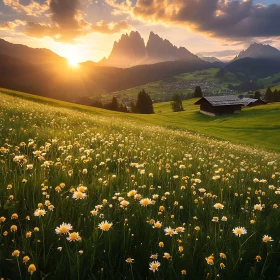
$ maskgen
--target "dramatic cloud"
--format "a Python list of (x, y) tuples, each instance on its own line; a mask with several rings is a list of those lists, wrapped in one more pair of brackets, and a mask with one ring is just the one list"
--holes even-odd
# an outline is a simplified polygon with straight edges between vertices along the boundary
[(128, 30), (131, 28), (127, 21), (122, 21), (117, 23), (113, 23), (113, 22), (108, 24), (106, 21), (100, 21), (94, 26), (92, 26), (92, 31), (95, 32), (106, 34), (114, 34), (124, 30)]
[(191, 28), (197, 31), (204, 32), (212, 35), (230, 38), (280, 36), (280, 4), (274, 4), (267, 6), (259, 4), (254, 4), (252, 0), (234, 1), (222, 0), (137, 0), (134, 5), (131, 0), (106, 0), (106, 2), (114, 8), (126, 13), (130, 14), (134, 17), (143, 21), (160, 22), (168, 24), (174, 24)]
[(23, 31), (26, 35), (39, 38), (48, 36), (58, 41), (69, 42), (75, 38), (82, 35), (88, 34), (90, 29), (90, 24), (84, 21), (84, 14), (81, 9), (84, 4), (85, 6), (85, 1), (81, 0), (50, 0), (49, 5), (49, 11), (51, 14), (51, 24), (28, 22), (26, 29)]
[(18, 26), (26, 25), (26, 22), (24, 21), (18, 20), (14, 20), (16, 21), (11, 21), (5, 22), (0, 24), (0, 30), (4, 30), (7, 31), (5, 30), (11, 31), (16, 29), (14, 28), (20, 27)]
[[(42, 5), (33, 0), (27, 5), (20, 4), (19, 0), (3, 0), (5, 5), (10, 6), (14, 11), (24, 13), (30, 16), (38, 16), (44, 12), (48, 13), (49, 17), (48, 19), (49, 23), (35, 22), (31, 21), (27, 22), (25, 28), (20, 31), (31, 37), (41, 38), (46, 37), (50, 37), (57, 41), (66, 42), (72, 42), (75, 38), (95, 32), (109, 34), (117, 33), (123, 30), (128, 30), (130, 27), (126, 21), (122, 21), (117, 23), (113, 22), (109, 23), (101, 21), (94, 25), (84, 20), (86, 15), (83, 11), (91, 2), (91, 0), (48, 0)], [(14, 29), (15, 27), (12, 22), (8, 22), (1, 25), (1, 29)]]
[(45, 1), (42, 5), (39, 3), (33, 0), (31, 0), (29, 4), (27, 5), (22, 5), (19, 0), (3, 0), (3, 3), (7, 6), (11, 7), (12, 9), (13, 10), (20, 13), (22, 12), (29, 16), (33, 16), (38, 17), (49, 9), (49, 0)]

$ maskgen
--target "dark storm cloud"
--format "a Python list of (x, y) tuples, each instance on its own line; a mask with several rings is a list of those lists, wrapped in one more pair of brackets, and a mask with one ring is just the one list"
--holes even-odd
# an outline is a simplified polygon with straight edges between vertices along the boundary
[(252, 0), (244, 1), (210, 0), (139, 0), (134, 4), (130, 1), (126, 0), (121, 2), (114, 0), (106, 0), (109, 5), (128, 13), (135, 17), (144, 21), (149, 21), (160, 22), (168, 24), (175, 24), (191, 28), (197, 31), (205, 32), (212, 35), (230, 38), (258, 37), (273, 36), (280, 36), (280, 4), (274, 4), (267, 6), (259, 4), (254, 4)]

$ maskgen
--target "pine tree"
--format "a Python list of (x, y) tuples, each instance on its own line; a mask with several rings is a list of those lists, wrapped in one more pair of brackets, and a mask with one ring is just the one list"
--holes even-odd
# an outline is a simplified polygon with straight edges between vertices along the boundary
[(145, 90), (143, 90), (138, 93), (138, 96), (135, 108), (137, 113), (146, 114), (152, 114), (154, 113), (152, 100), (151, 99), (150, 95), (145, 92)]
[(181, 95), (180, 95), (176, 93), (176, 94), (173, 95), (171, 104), (173, 112), (184, 111), (184, 108), (183, 108)]
[(273, 102), (273, 93), (271, 89), (269, 88), (268, 88), (265, 95), (265, 98), (267, 102)]
[(133, 101), (131, 101), (130, 105), (131, 111), (132, 113), (136, 113), (136, 107)]
[(114, 111), (119, 111), (119, 103), (116, 97), (114, 96), (112, 99), (110, 106), (111, 108), (110, 109)]
[(256, 91), (254, 95), (255, 100), (256, 99), (260, 99), (261, 95), (262, 94), (258, 91)]
[(203, 97), (203, 93), (200, 86), (196, 86), (194, 93), (194, 97), (196, 98), (201, 97)]

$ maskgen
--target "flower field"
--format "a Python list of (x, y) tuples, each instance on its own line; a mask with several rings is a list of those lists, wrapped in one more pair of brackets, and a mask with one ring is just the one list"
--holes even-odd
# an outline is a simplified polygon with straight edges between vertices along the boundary
[(96, 114), (68, 108), (49, 105), (1, 94), (0, 117), (0, 275), (3, 279), (240, 279), (278, 279), (280, 272), (280, 178), (279, 154), (214, 140), (198, 134), (172, 130), (158, 126), (150, 126), (119, 115), (113, 118), (99, 110)]

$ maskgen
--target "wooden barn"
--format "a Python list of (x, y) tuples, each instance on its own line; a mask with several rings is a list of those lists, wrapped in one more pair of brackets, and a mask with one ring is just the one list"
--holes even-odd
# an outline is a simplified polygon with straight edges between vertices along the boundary
[(245, 105), (244, 104), (241, 99), (236, 96), (232, 95), (227, 95), (229, 96), (214, 96), (204, 97), (199, 100), (194, 104), (196, 105), (200, 105), (200, 112), (207, 115), (212, 116), (220, 115), (237, 113), (241, 112), (241, 107)]
[(241, 99), (242, 101), (244, 106), (249, 107), (257, 106), (260, 105), (264, 105), (268, 103), (260, 99), (247, 98), (243, 98)]

